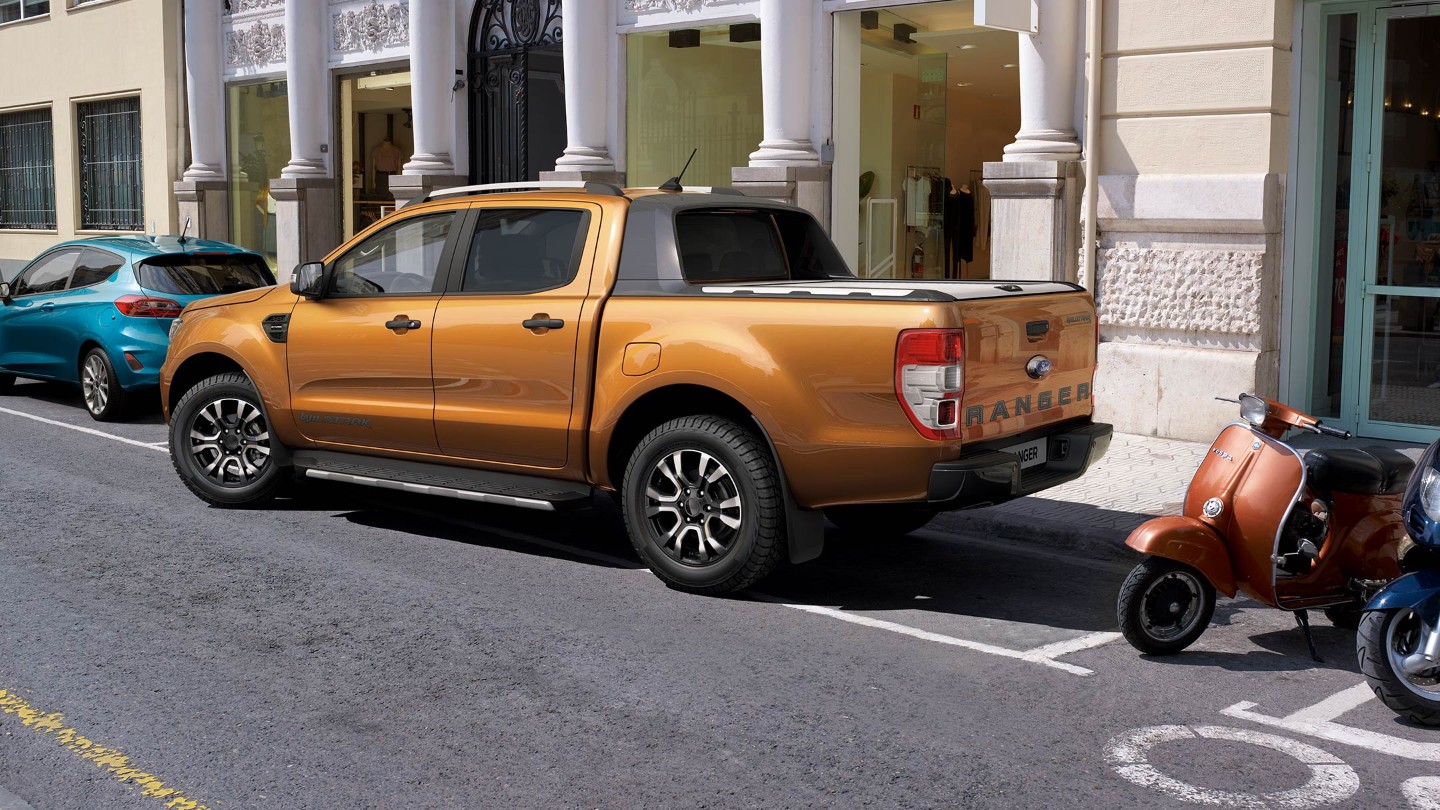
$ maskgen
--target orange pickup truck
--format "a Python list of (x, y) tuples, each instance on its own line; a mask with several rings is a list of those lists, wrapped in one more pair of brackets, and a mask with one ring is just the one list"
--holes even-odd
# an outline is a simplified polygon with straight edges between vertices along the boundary
[(578, 187), (450, 189), (405, 207), (335, 250), (324, 262), (301, 265), (288, 288), (264, 288), (192, 303), (175, 324), (161, 382), (174, 466), (193, 493), (214, 505), (254, 505), (294, 475), (548, 511), (589, 506), (595, 489), (617, 493), (636, 551), (672, 587), (705, 594), (746, 588), (784, 560), (801, 563), (821, 553), (825, 517), (843, 529), (895, 535), (918, 529), (939, 512), (997, 503), (1075, 479), (1108, 449), (1112, 427), (1091, 420), (1097, 333), (1093, 299), (1081, 288), (1062, 283), (858, 279), (816, 221), (800, 208), (728, 192), (627, 189), (593, 183)]

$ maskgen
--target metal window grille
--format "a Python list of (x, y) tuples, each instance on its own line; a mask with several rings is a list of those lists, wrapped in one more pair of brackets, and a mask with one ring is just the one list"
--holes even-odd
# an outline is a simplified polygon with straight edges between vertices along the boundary
[(143, 187), (139, 98), (132, 97), (77, 104), (79, 132), (81, 229), (143, 231)]
[(0, 229), (21, 229), (54, 230), (56, 226), (53, 135), (51, 112), (47, 109), (16, 112), (0, 115)]

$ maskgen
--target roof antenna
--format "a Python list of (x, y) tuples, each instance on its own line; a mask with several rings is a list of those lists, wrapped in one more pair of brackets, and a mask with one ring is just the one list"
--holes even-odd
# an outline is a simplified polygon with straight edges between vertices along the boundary
[(192, 224), (192, 220), (190, 216), (187, 216), (183, 226), (181, 234), (178, 238), (178, 242), (181, 244), (185, 244), (187, 233)]
[(692, 148), (692, 152), (685, 165), (679, 175), (675, 176), (659, 187), (660, 190), (673, 191), (683, 191), (680, 181), (696, 153), (698, 149)]

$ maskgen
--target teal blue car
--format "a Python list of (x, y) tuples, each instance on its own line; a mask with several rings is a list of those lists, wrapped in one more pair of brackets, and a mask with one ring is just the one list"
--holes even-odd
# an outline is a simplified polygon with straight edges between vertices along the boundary
[(0, 394), (10, 390), (18, 377), (79, 384), (87, 411), (98, 421), (124, 419), (135, 402), (158, 389), (158, 375), (168, 350), (170, 325), (189, 302), (275, 284), (275, 280), (262, 256), (228, 243), (177, 237), (147, 237), (138, 235), (81, 239), (58, 244), (31, 261), (8, 283), (0, 283)]

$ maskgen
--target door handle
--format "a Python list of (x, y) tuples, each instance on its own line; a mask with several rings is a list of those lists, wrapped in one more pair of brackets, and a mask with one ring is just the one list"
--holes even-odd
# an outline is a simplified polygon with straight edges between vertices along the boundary
[(399, 316), (397, 319), (389, 321), (385, 325), (388, 330), (406, 330), (419, 329), (422, 323), (418, 320), (409, 319), (404, 316)]
[(46, 302), (39, 307), (42, 312), (50, 312), (54, 310), (57, 306), (52, 302)]
[(522, 326), (527, 329), (534, 330), (546, 330), (563, 328), (565, 322), (561, 319), (554, 319), (546, 317), (544, 314), (537, 314), (537, 316), (523, 321)]

